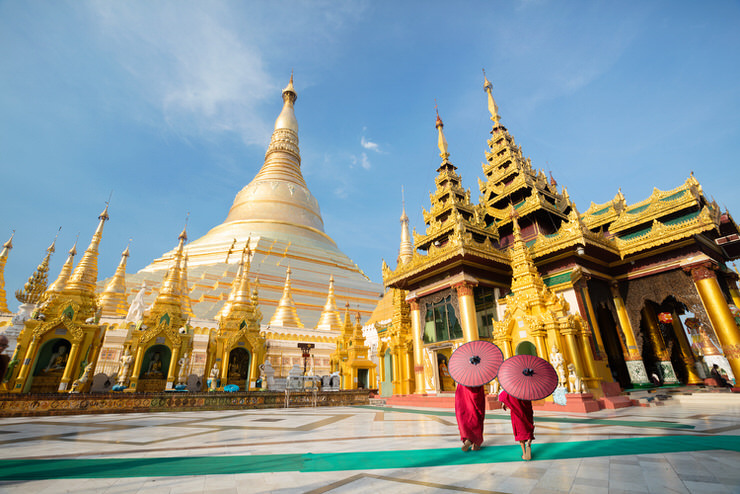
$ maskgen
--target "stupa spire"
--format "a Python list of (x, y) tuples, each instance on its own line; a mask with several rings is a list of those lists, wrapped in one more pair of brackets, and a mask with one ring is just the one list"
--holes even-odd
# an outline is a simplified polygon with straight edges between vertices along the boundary
[(223, 316), (221, 320), (222, 326), (228, 321), (232, 322), (234, 327), (239, 327), (242, 321), (253, 318), (255, 306), (250, 291), (249, 277), (251, 252), (246, 245), (241, 255), (239, 273), (234, 279), (232, 286), (232, 291), (233, 297), (227, 311)]
[(47, 248), (45, 256), (41, 263), (30, 277), (22, 289), (16, 291), (16, 299), (23, 304), (37, 304), (41, 299), (46, 289), (49, 269), (49, 261), (51, 256), (55, 251), (55, 243), (57, 238), (56, 236), (51, 245)]
[(484, 90), (487, 94), (488, 98), (488, 108), (491, 115), (491, 119), (497, 127), (500, 123), (500, 116), (498, 112), (498, 108), (492, 94), (492, 85), (490, 81), (486, 78), (485, 70), (483, 70), (484, 80)]
[(245, 256), (249, 251), (249, 240), (243, 249), (241, 258), (237, 270), (237, 272), (232, 281), (230, 294), (219, 312), (217, 319), (224, 319), (231, 312), (231, 308), (235, 301), (238, 293), (240, 289), (242, 276), (245, 266)]
[(278, 304), (277, 308), (270, 321), (270, 325), (273, 326), (292, 327), (303, 328), (303, 325), (298, 317), (295, 305), (292, 298), (290, 277), (291, 271), (288, 266), (286, 273), (286, 277), (282, 297)]
[(121, 259), (115, 273), (106, 286), (99, 298), (99, 306), (101, 310), (101, 315), (106, 316), (125, 316), (128, 311), (128, 307), (126, 293), (125, 277), (127, 260), (130, 255), (129, 250), (129, 246), (127, 246), (121, 255)]
[(77, 253), (76, 247), (77, 245), (77, 240), (76, 240), (69, 252), (66, 260), (57, 278), (47, 290), (47, 294), (62, 293), (73, 270), (73, 261), (74, 257)]
[(172, 266), (168, 271), (163, 281), (162, 287), (155, 301), (155, 306), (160, 305), (170, 305), (174, 304), (181, 308), (181, 299), (180, 286), (181, 272), (183, 256), (184, 244), (187, 239), (186, 229), (185, 227), (178, 237), (179, 242), (175, 252)]
[(180, 278), (180, 291), (182, 298), (182, 306), (183, 314), (191, 317), (195, 314), (193, 313), (189, 295), (188, 278), (188, 257), (187, 252), (184, 254), (182, 268)]
[(400, 218), (401, 227), (401, 238), (398, 259), (396, 263), (400, 265), (408, 263), (413, 257), (413, 245), (410, 234), (409, 227), (409, 219), (405, 210), (405, 203), (403, 187), (402, 188), (402, 214)]
[(336, 305), (335, 294), (334, 279), (332, 274), (329, 281), (329, 287), (326, 304), (325, 304), (318, 323), (317, 325), (317, 329), (322, 330), (341, 330), (341, 319)]
[(4, 286), (4, 269), (9, 253), (13, 246), (12, 241), (15, 233), (14, 229), (11, 236), (7, 242), (3, 245), (3, 249), (0, 253), (0, 313), (9, 313), (10, 311), (8, 308), (7, 303), (6, 294)]
[(449, 155), (447, 142), (444, 135), (443, 130), (444, 125), (440, 117), (437, 109), (435, 108), (437, 116), (435, 126), (438, 130), (438, 145), (440, 152), (440, 156), (444, 162), (448, 161)]
[(109, 220), (108, 209), (109, 205), (107, 203), (104, 210), (98, 217), (99, 223), (89, 245), (78, 264), (74, 270), (64, 290), (64, 294), (77, 295), (84, 295), (85, 298), (94, 298), (98, 271), (97, 266), (98, 250), (102, 235), (105, 221)]

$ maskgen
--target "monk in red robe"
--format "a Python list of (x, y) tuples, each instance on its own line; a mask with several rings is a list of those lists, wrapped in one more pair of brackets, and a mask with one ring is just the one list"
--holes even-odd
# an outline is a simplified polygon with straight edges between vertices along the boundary
[(503, 404), (503, 410), (510, 410), (511, 416), (511, 420), (514, 436), (516, 441), (520, 442), (522, 449), (522, 459), (527, 460), (531, 460), (531, 443), (534, 438), (534, 429), (533, 410), (531, 401), (518, 399), (510, 395), (503, 390), (498, 394), (498, 401)]
[(455, 412), (461, 439), (463, 443), (462, 450), (467, 451), (472, 448), (475, 451), (479, 450), (483, 441), (483, 428), (485, 416), (485, 394), (482, 386), (473, 387), (469, 387), (462, 385), (458, 385), (455, 394)]

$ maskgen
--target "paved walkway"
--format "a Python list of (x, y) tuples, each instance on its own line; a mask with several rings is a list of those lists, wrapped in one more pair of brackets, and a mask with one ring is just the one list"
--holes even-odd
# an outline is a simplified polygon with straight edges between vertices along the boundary
[(6, 493), (168, 493), (443, 493), (462, 492), (485, 493), (740, 493), (740, 394), (678, 396), (661, 406), (605, 410), (587, 415), (536, 412), (536, 435), (532, 461), (522, 462), (520, 446), (513, 439), (508, 413), (497, 411), (487, 413), (484, 447), (479, 451), (462, 452), (452, 411), (377, 407), (316, 408), (48, 417), (1, 419), (0, 492)]

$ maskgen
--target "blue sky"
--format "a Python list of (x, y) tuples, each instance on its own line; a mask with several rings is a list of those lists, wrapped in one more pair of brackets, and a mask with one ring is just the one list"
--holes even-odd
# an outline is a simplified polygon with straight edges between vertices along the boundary
[(381, 258), (394, 265), (400, 238), (401, 189), (403, 185), (411, 224), (423, 232), (422, 207), (428, 208), (438, 157), (434, 101), (439, 107), (451, 156), (474, 200), (491, 124), (482, 87), (482, 68), (492, 82), (502, 120), (535, 166), (551, 172), (581, 211), (612, 199), (620, 187), (629, 204), (648, 198), (654, 186), (664, 191), (682, 185), (692, 169), (706, 192), (740, 221), (740, 91), (740, 2), (633, 1), (629, 2), (529, 1), (177, 2), (0, 1), (0, 165), (3, 180), (0, 243), (17, 231), (4, 275), (9, 307), (18, 307), (13, 294), (36, 268), (61, 225), (49, 279), (55, 279), (78, 232), (81, 252), (88, 244), (109, 193), (112, 198), (99, 259), (99, 277), (111, 276), (130, 238), (129, 272), (135, 272), (174, 246), (189, 212), (188, 234), (193, 241), (224, 220), (235, 195), (259, 170), (281, 102), (280, 93), (293, 69), (298, 97), (296, 105), (304, 177), (321, 207), (326, 232), (374, 281), (381, 282)]

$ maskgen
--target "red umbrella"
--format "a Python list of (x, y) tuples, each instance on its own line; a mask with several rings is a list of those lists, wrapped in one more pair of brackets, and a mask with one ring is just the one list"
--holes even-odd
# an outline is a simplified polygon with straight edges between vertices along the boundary
[(499, 370), (498, 375), (499, 383), (508, 394), (522, 400), (539, 400), (547, 397), (557, 388), (558, 378), (556, 371), (550, 363), (540, 357), (528, 355), (516, 355), (504, 361)]
[(451, 377), (459, 384), (471, 387), (480, 386), (493, 380), (496, 376), (499, 368), (503, 361), (503, 355), (500, 349), (493, 343), (483, 340), (475, 340), (462, 345), (453, 352), (449, 360), (448, 369)]

